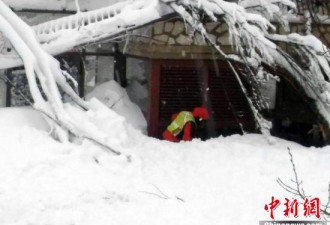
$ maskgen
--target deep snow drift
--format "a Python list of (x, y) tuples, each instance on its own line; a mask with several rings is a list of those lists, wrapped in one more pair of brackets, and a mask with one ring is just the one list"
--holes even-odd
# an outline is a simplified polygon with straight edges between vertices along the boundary
[[(254, 134), (242, 136), (236, 135), (225, 138), (221, 137), (203, 142), (197, 139), (191, 142), (171, 143), (146, 137), (110, 110), (102, 112), (89, 112), (90, 119), (113, 136), (113, 144), (132, 157), (129, 162), (125, 156), (116, 156), (87, 141), (80, 144), (61, 144), (52, 139), (37, 112), (33, 112), (26, 108), (20, 109), (0, 109), (0, 138), (1, 142), (0, 159), (0, 224), (13, 224), (100, 225), (109, 224), (130, 225), (209, 224), (257, 224), (259, 220), (270, 220), (269, 213), (264, 210), (264, 205), (270, 203), (271, 195), (282, 201), (286, 197), (291, 199), (291, 195), (284, 191), (275, 181), (279, 177), (288, 183), (293, 174), (287, 149), (291, 147), (299, 176), (303, 179), (305, 192), (326, 201), (328, 184), (330, 180), (330, 148), (306, 148), (294, 143), (278, 139), (275, 144), (270, 145), (263, 136)], [(274, 214), (276, 219), (283, 219), (283, 208), (279, 207)], [(299, 219), (306, 219), (300, 210)]]
[(142, 131), (146, 131), (147, 125), (146, 119), (145, 119), (141, 110), (136, 104), (131, 101), (125, 89), (120, 86), (116, 81), (112, 80), (111, 81), (105, 82), (99, 85), (92, 90), (86, 97), (87, 101), (93, 98), (96, 98), (109, 108), (110, 108), (117, 113), (125, 118), (127, 122), (131, 124), (135, 128)]

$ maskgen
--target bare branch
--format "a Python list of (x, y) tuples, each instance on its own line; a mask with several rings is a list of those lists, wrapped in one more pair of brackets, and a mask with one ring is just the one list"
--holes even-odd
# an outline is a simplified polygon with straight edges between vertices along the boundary
[[(291, 180), (294, 184), (294, 186), (291, 186), (285, 183), (279, 178), (276, 180), (279, 185), (286, 191), (294, 195), (295, 196), (299, 196), (304, 202), (307, 197), (311, 197), (305, 194), (305, 193), (302, 186), (302, 181), (299, 181), (299, 180), (296, 168), (290, 148), (288, 146), (288, 152), (290, 156), (290, 160), (294, 174), (295, 179)], [(330, 212), (329, 208), (330, 202), (330, 184), (329, 182), (328, 195), (328, 201), (326, 205), (323, 205), (320, 201), (320, 205), (324, 207), (322, 208), (320, 208), (320, 213), (323, 214), (325, 219), (327, 219), (327, 216), (330, 220)]]
[(145, 191), (141, 191), (139, 192), (155, 196), (162, 199), (166, 200), (170, 199), (174, 199), (182, 202), (186, 202), (183, 199), (177, 196), (174, 196), (174, 198), (172, 198), (162, 192), (156, 185), (152, 184), (152, 186), (156, 189), (158, 193), (149, 192)]

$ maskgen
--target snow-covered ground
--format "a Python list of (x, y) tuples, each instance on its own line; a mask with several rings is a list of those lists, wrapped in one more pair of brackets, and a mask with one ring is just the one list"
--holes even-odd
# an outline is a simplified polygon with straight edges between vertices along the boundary
[[(234, 135), (226, 138), (221, 137), (203, 142), (197, 139), (191, 142), (173, 143), (159, 140), (145, 136), (141, 130), (143, 120), (132, 116), (139, 108), (129, 104), (127, 94), (118, 88), (105, 86), (103, 90), (114, 89), (115, 94), (109, 92), (110, 99), (102, 99), (113, 111), (105, 107), (92, 97), (89, 112), (84, 112), (67, 103), (64, 110), (50, 78), (58, 77), (62, 72), (54, 61), (42, 56), (47, 56), (38, 44), (41, 40), (47, 44), (47, 50), (53, 54), (65, 51), (88, 41), (93, 42), (105, 37), (158, 20), (161, 16), (173, 12), (168, 8), (161, 9), (156, 1), (137, 1), (136, 5), (119, 5), (120, 12), (112, 17), (102, 18), (102, 23), (95, 17), (96, 23), (90, 23), (90, 13), (77, 14), (76, 19), (80, 16), (89, 23), (81, 30), (74, 28), (68, 18), (64, 19), (61, 26), (56, 26), (55, 33), (64, 34), (55, 40), (51, 21), (39, 27), (40, 35), (36, 41), (29, 28), (12, 15), (10, 10), (2, 4), (2, 29), (26, 64), (32, 66), (26, 76), (34, 80), (34, 69), (40, 81), (45, 81), (46, 93), (51, 93), (48, 99), (56, 112), (62, 112), (72, 120), (78, 131), (94, 133), (98, 140), (105, 139), (105, 143), (124, 154), (120, 157), (88, 141), (72, 140), (72, 143), (59, 143), (50, 136), (51, 132), (43, 119), (38, 113), (28, 108), (0, 109), (0, 225), (113, 225), (183, 225), (256, 224), (261, 220), (267, 220), (271, 217), (264, 209), (265, 204), (270, 203), (272, 196), (282, 201), (292, 196), (281, 188), (275, 180), (279, 177), (288, 184), (294, 176), (287, 147), (292, 149), (297, 170), (306, 194), (318, 197), (325, 203), (328, 198), (328, 183), (330, 179), (330, 146), (320, 149), (303, 147), (294, 143), (278, 139), (270, 144), (265, 137), (256, 134)], [(233, 44), (250, 49), (249, 55), (241, 56), (249, 59), (252, 54), (270, 64), (277, 62), (288, 68), (291, 61), (281, 62), (284, 58), (277, 52), (272, 52), (277, 48), (266, 31), (270, 25), (264, 17), (251, 14), (234, 4), (218, 0), (218, 7), (210, 1), (205, 3), (205, 11), (212, 19), (223, 12), (231, 32), (240, 35), (232, 35)], [(318, 48), (308, 48), (312, 65), (310, 73), (315, 75), (315, 87), (328, 85), (325, 72), (330, 71), (326, 56), (320, 56)], [(75, 9), (74, 0), (61, 0), (51, 5), (45, 0), (41, 6), (34, 1), (26, 0), (23, 8), (54, 9)], [(307, 95), (315, 100), (319, 107), (323, 107), (327, 100), (317, 88), (305, 90)], [(100, 1), (85, 0), (86, 6), (104, 7), (103, 3), (120, 2), (116, 0)], [(187, 22), (191, 20), (184, 8), (173, 3), (172, 6)], [(275, 213), (275, 219), (286, 219), (283, 215), (283, 208), (278, 207)], [(195, 7), (187, 1), (179, 1), (188, 8)], [(196, 26), (195, 29), (208, 36), (202, 26)], [(266, 5), (272, 14), (278, 7)], [(293, 43), (289, 36), (280, 41)], [(38, 91), (32, 87), (31, 92), (38, 97)], [(295, 74), (299, 81), (305, 73)], [(61, 30), (67, 24), (73, 29)], [(323, 115), (326, 119), (329, 111), (323, 110)], [(199, 20), (198, 14), (192, 13), (193, 18)], [(41, 99), (35, 98), (35, 102), (40, 106)], [(323, 102), (317, 102), (319, 96), (324, 97)], [(51, 71), (52, 76), (43, 77), (50, 74), (41, 71)], [(14, 7), (22, 8), (21, 1)], [(38, 59), (38, 64), (31, 62), (34, 58)], [(301, 210), (299, 220), (304, 219)], [(94, 31), (91, 36), (85, 31)], [(193, 13), (199, 8), (191, 8)], [(288, 0), (281, 3), (291, 4)], [(294, 36), (294, 41), (301, 40)]]
[[(291, 195), (283, 190), (275, 181), (278, 177), (289, 183), (294, 176), (286, 147), (291, 147), (299, 176), (303, 181), (305, 192), (326, 201), (330, 170), (330, 148), (307, 148), (291, 142), (277, 139), (275, 144), (269, 144), (263, 136), (255, 134), (240, 136), (221, 137), (203, 142), (197, 139), (190, 142), (172, 143), (147, 137), (127, 124), (117, 114), (90, 113), (91, 117), (103, 129), (107, 129), (117, 147), (130, 156), (130, 160), (123, 156), (116, 156), (87, 141), (79, 144), (60, 143), (51, 138), (43, 120), (38, 113), (28, 108), (0, 109), (0, 225), (50, 224), (59, 225), (103, 225), (107, 224), (120, 225), (181, 225), (258, 224), (258, 220), (270, 220), (270, 214), (264, 210), (264, 205), (270, 203), (272, 195), (284, 203), (284, 197), (291, 199)], [(283, 219), (283, 204), (275, 210), (275, 219)], [(299, 219), (316, 219), (304, 217), (300, 211)]]

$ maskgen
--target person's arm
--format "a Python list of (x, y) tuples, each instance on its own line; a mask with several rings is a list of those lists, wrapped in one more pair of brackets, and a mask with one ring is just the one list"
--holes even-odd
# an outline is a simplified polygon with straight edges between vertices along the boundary
[(175, 142), (179, 142), (179, 139), (177, 138), (171, 133), (166, 129), (163, 133), (163, 139), (166, 140)]
[(189, 122), (187, 122), (184, 127), (182, 140), (186, 141), (190, 141), (191, 139), (191, 123)]

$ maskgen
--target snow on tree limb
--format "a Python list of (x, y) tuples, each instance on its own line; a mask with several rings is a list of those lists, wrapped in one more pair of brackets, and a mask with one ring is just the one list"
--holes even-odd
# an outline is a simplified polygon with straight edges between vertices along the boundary
[[(45, 50), (52, 55), (60, 54), (70, 50), (74, 47), (91, 43), (113, 37), (119, 34), (139, 27), (173, 13), (173, 11), (166, 4), (175, 3), (179, 3), (182, 1), (170, 0), (127, 0), (107, 7), (86, 12), (82, 12), (50, 21), (32, 27), (33, 28), (39, 41)], [(228, 2), (222, 1), (227, 11), (223, 12), (219, 7), (212, 7), (217, 6), (217, 1), (210, 0), (204, 1), (185, 1), (195, 7), (201, 5), (203, 10), (211, 17), (215, 20), (219, 16), (229, 12), (236, 4)], [(0, 57), (1, 61), (0, 68), (8, 68), (22, 65), (21, 59), (14, 53), (1, 52), (5, 57)], [(264, 29), (270, 25), (268, 20), (256, 13), (248, 13), (244, 12), (244, 7), (240, 6), (238, 11), (243, 13), (242, 17), (246, 17), (247, 21), (263, 24)], [(258, 7), (263, 7), (268, 9), (268, 15), (274, 14), (278, 14), (276, 6), (271, 4), (267, 1), (260, 1), (258, 4), (254, 3), (253, 8)], [(289, 2), (288, 0), (279, 0), (274, 3), (279, 3)], [(218, 8), (217, 12), (211, 12), (212, 8)], [(242, 5), (245, 1), (240, 2)]]
[[(252, 13), (247, 12), (244, 8), (237, 4), (220, 0), (199, 1), (188, 1), (184, 0), (170, 3), (180, 5), (185, 9), (186, 13), (190, 11), (190, 16), (196, 21), (200, 20), (196, 11), (202, 11), (212, 20), (220, 20), (225, 21), (229, 28), (230, 38), (232, 44), (236, 51), (236, 56), (230, 58), (244, 63), (249, 71), (255, 74), (248, 79), (255, 79), (259, 67), (265, 64), (271, 66), (277, 65), (279, 67), (284, 69), (292, 79), (299, 84), (302, 92), (313, 101), (317, 108), (316, 113), (320, 115), (322, 121), (329, 131), (330, 125), (329, 100), (330, 92), (329, 83), (330, 69), (329, 65), (330, 59), (328, 50), (317, 38), (311, 35), (303, 36), (298, 34), (282, 35), (269, 35), (268, 30), (273, 27), (264, 17), (254, 16), (255, 11)], [(287, 53), (278, 46), (276, 42), (284, 42), (289, 45), (295, 54), (291, 52)], [(202, 34), (207, 35), (203, 26), (201, 23), (192, 24), (193, 29), (199, 30)], [(267, 8), (272, 4), (270, 1), (260, 1), (261, 4), (268, 2)], [(278, 12), (276, 7), (273, 7), (274, 12)], [(222, 46), (215, 46), (216, 50)], [(287, 2), (281, 2), (289, 5)], [(222, 56), (224, 54), (219, 51)]]
[[(45, 50), (52, 55), (57, 55), (68, 51), (75, 47), (92, 43), (110, 38), (126, 32), (129, 30), (136, 29), (146, 24), (159, 19), (163, 16), (171, 13), (172, 12), (169, 7), (158, 2), (158, 0), (126, 0), (104, 8), (85, 12), (80, 12), (76, 14), (45, 22), (35, 26), (33, 28), (37, 38)], [(22, 62), (15, 53), (7, 54), (8, 53), (3, 53), (6, 58), (0, 58), (0, 69), (14, 67), (22, 65)]]
[[(247, 91), (243, 84), (239, 75), (235, 68), (229, 60), (230, 58), (221, 50), (222, 49), (208, 37), (208, 34), (202, 23), (198, 20), (198, 15), (196, 19), (196, 14), (190, 14), (183, 6), (179, 6), (172, 2), (171, 6), (176, 12), (182, 16), (184, 20), (204, 37), (210, 45), (214, 47), (218, 52), (221, 55), (225, 58), (227, 62), (235, 76), (236, 79), (240, 86), (242, 92), (243, 92), (247, 102), (250, 107), (253, 117), (256, 123), (257, 129), (259, 129), (262, 133), (268, 137), (270, 136), (270, 130), (271, 126), (270, 122), (266, 121), (261, 115), (255, 107), (249, 96)], [(214, 4), (212, 7), (216, 12), (220, 12), (220, 9), (214, 8)], [(203, 6), (203, 4), (199, 4), (200, 7), (210, 7), (208, 6)], [(269, 139), (270, 142), (273, 142), (273, 140)], [(211, 15), (213, 18), (213, 15), (210, 11)], [(207, 9), (211, 11), (211, 8)]]
[[(243, 0), (238, 3), (221, 0), (129, 0), (108, 7), (88, 12), (81, 12), (77, 14), (41, 24), (35, 27), (36, 36), (45, 51), (53, 55), (64, 52), (76, 46), (107, 39), (160, 19), (165, 15), (170, 15), (176, 11), (194, 29), (202, 34), (215, 49), (227, 60), (233, 60), (245, 64), (250, 80), (257, 86), (258, 82), (257, 78), (264, 65), (281, 67), (288, 73), (287, 75), (300, 85), (301, 90), (317, 107), (317, 112), (330, 132), (330, 81), (329, 53), (323, 44), (312, 35), (302, 36), (297, 34), (283, 35), (271, 35), (268, 31), (276, 28), (269, 21), (277, 21), (285, 26), (289, 23), (282, 14), (281, 5), (294, 8), (296, 6), (289, 0), (261, 0), (257, 1)], [(34, 69), (44, 88), (49, 97), (47, 101), (52, 101), (53, 113), (62, 115), (58, 94), (54, 86), (57, 83), (83, 107), (88, 108), (74, 93), (66, 84), (57, 63), (42, 51), (35, 40), (30, 44), (30, 38), (23, 41), (35, 55), (35, 63), (25, 63), (30, 82), (29, 83), (32, 90), (36, 89), (35, 84)], [(202, 21), (202, 14), (210, 20), (224, 22), (228, 25), (229, 37), (236, 54), (226, 55), (219, 45), (211, 41)], [(261, 128), (264, 123), (257, 110), (248, 97), (248, 101)], [(286, 52), (278, 46), (278, 42), (286, 43), (293, 51)], [(231, 66), (235, 75), (244, 93), (244, 88), (233, 66)], [(24, 62), (24, 54), (19, 52), (19, 48), (15, 47)], [(45, 101), (38, 94), (34, 94), (36, 99), (41, 98), (40, 102)], [(16, 28), (15, 32), (19, 33), (21, 28)], [(0, 6), (0, 16), (4, 13)], [(11, 21), (10, 26), (16, 27)], [(3, 68), (9, 64), (2, 64)], [(15, 16), (11, 15), (7, 20)]]
[[(312, 35), (302, 36), (298, 34), (291, 34), (289, 35), (269, 35), (268, 37), (274, 41), (286, 43), (291, 50), (291, 55), (278, 48), (278, 51), (274, 52), (274, 57), (277, 63), (285, 69), (296, 82), (307, 96), (307, 97), (311, 99), (316, 108), (317, 114), (319, 114), (321, 122), (325, 124), (329, 131), (330, 111), (329, 113), (330, 105), (330, 85), (329, 81), (330, 71), (330, 55), (326, 46), (322, 44), (322, 42)], [(294, 59), (298, 57), (298, 61)]]
[[(57, 138), (64, 142), (69, 139), (69, 134), (72, 134), (76, 137), (90, 140), (106, 148), (114, 154), (120, 155), (121, 153), (112, 146), (111, 141), (104, 132), (98, 129), (93, 123), (89, 122), (87, 116), (83, 123), (75, 118), (75, 113), (78, 113), (82, 110), (78, 108), (72, 113), (72, 107), (65, 107), (62, 101), (62, 98), (58, 89), (58, 85), (79, 105), (85, 109), (89, 109), (97, 107), (97, 103), (90, 104), (82, 100), (77, 95), (66, 82), (58, 61), (47, 53), (40, 45), (32, 29), (19, 18), (0, 0), (0, 31), (7, 37), (14, 47), (23, 61), (32, 96), (34, 101), (33, 107), (44, 115), (46, 120), (54, 130)], [(37, 79), (41, 83), (41, 88), (45, 95), (45, 99), (42, 95), (37, 85)]]

